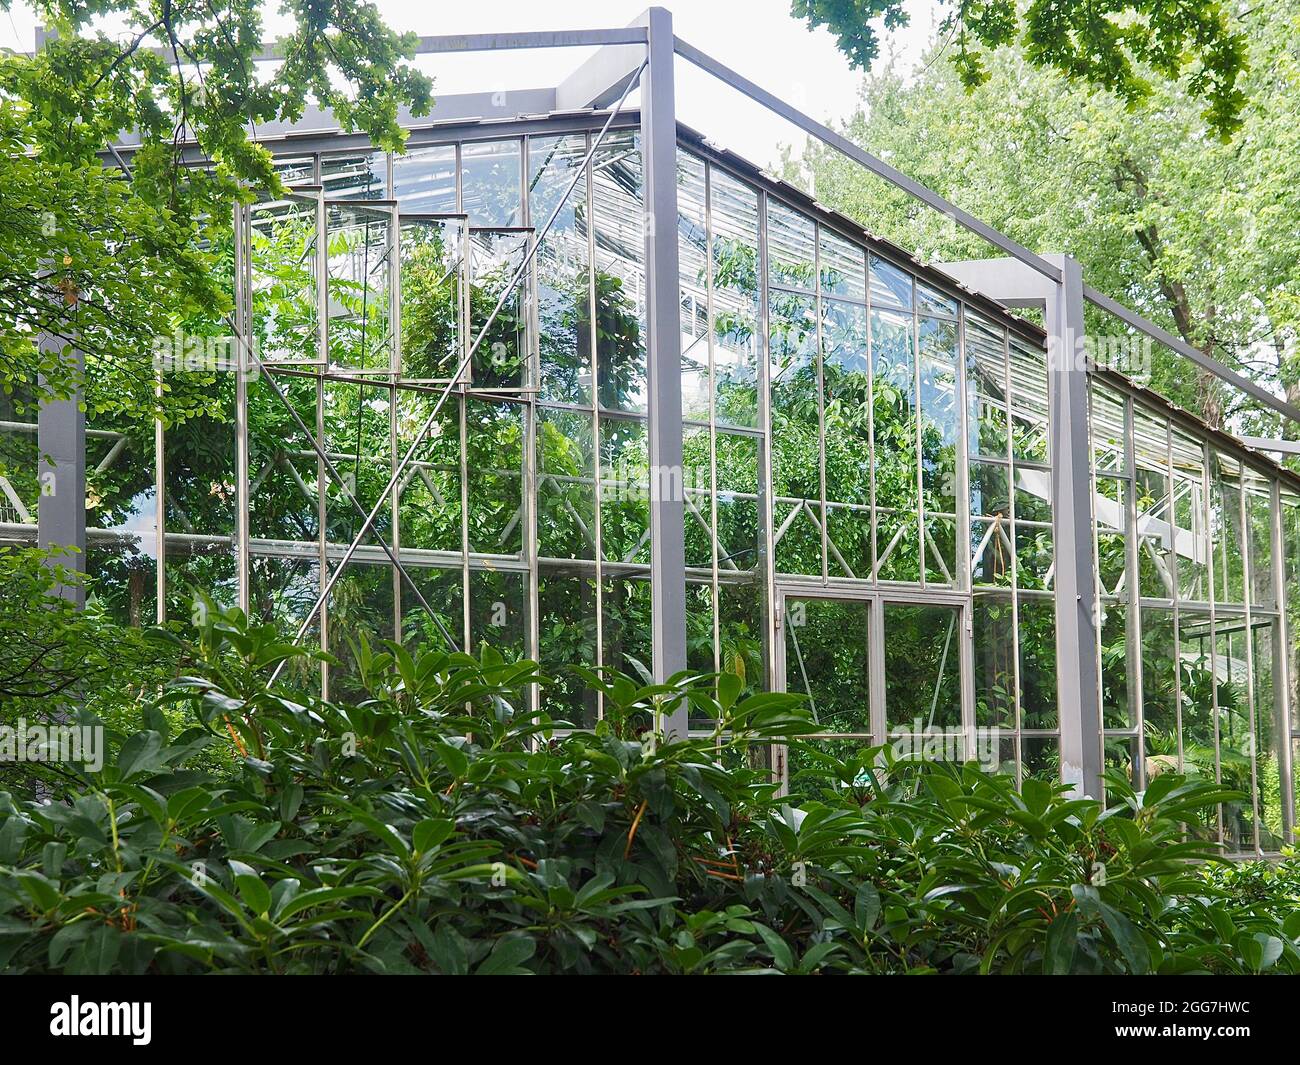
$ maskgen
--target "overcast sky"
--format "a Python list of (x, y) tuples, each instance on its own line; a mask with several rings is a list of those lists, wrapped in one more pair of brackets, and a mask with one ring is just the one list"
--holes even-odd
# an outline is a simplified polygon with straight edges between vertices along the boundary
[[(802, 21), (791, 19), (787, 0), (661, 0), (673, 13), (676, 34), (817, 119), (840, 120), (854, 109), (860, 77), (849, 66), (827, 31), (810, 32)], [(626, 25), (648, 6), (644, 0), (476, 0), (472, 3), (431, 5), (427, 0), (375, 0), (390, 26), (424, 35), (550, 29), (602, 28)], [(677, 62), (679, 119), (758, 164), (774, 162), (781, 144), (803, 145), (797, 130), (681, 60)], [(420, 65), (435, 77), (435, 92), (494, 91), (554, 85), (583, 60), (587, 52), (565, 49), (421, 58)], [(910, 69), (925, 46), (937, 6), (929, 0), (905, 0), (913, 24), (888, 37), (887, 48), (896, 52), (903, 69)], [(18, 2), (10, 14), (0, 14), (0, 47), (30, 51), (36, 18)], [(268, 14), (267, 25), (274, 28), (278, 19)]]

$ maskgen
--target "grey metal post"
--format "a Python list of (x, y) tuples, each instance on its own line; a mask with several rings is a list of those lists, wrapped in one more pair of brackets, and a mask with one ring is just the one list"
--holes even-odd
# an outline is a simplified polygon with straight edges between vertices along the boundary
[[(653, 677), (657, 683), (686, 668), (685, 583), (681, 373), (677, 207), (676, 127), (674, 93), (674, 42), (670, 12), (652, 7), (638, 21), (648, 27), (648, 65), (642, 80), (641, 132), (644, 179), (648, 342), (648, 429), (651, 545)], [(686, 737), (688, 709), (682, 704), (662, 721), (665, 739)]]
[(1062, 780), (1086, 796), (1101, 798), (1102, 762), (1100, 695), (1097, 660), (1096, 589), (1092, 545), (1091, 451), (1088, 427), (1088, 380), (1084, 342), (1084, 300), (1081, 265), (1070, 256), (1060, 256), (1063, 279), (1047, 302), (1050, 445), (1055, 558), (1055, 611)]
[[(86, 572), (85, 502), (86, 498), (85, 465), (85, 412), (80, 409), (81, 389), (79, 385), (68, 398), (43, 400), (38, 411), (38, 462), (40, 493), (38, 501), (38, 544), (42, 549), (59, 548), (76, 553), (58, 555), (51, 561), (73, 570)], [(43, 352), (60, 352), (78, 377), (84, 369), (84, 357), (75, 344), (67, 344), (62, 338), (46, 333), (38, 341)], [(72, 584), (58, 584), (54, 591), (80, 608), (85, 605), (85, 588), (78, 580)]]
[(1043, 257), (1062, 272), (1057, 282), (1019, 261), (1009, 258), (941, 264), (940, 268), (965, 284), (1011, 306), (1043, 308), (1048, 336), (1049, 418), (1053, 516), (1058, 709), (1061, 734), (1061, 779), (1080, 794), (1101, 798), (1102, 750), (1099, 669), (1097, 660), (1096, 575), (1093, 560), (1093, 520), (1088, 402), (1088, 380), (1084, 341), (1084, 289), (1080, 265), (1069, 256), (1054, 255)]

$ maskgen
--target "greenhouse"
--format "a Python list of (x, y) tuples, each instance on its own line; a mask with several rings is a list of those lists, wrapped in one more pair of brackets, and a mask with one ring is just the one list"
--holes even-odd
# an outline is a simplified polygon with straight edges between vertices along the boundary
[[(176, 425), (105, 416), (56, 401), (30, 417), (4, 396), (0, 537), (76, 547), (102, 608), (134, 626), (191, 618), (209, 595), (331, 652), (340, 664), (292, 668), (327, 697), (346, 697), (364, 644), (392, 639), (537, 659), (557, 685), (519, 694), (576, 727), (593, 726), (604, 712), (600, 693), (564, 667), (579, 663), (663, 679), (681, 670), (737, 673), (746, 688), (806, 694), (827, 748), (947, 741), (1014, 776), (1062, 779), (1095, 796), (1108, 769), (1143, 784), (1168, 771), (1203, 774), (1245, 794), (1199, 829), (1235, 855), (1276, 853), (1294, 837), (1293, 763), (1300, 749), (1300, 477), (1242, 439), (1209, 428), (1117, 370), (1054, 355), (1081, 350), (1086, 285), (1070, 259), (1036, 256), (994, 233), (989, 261), (927, 264), (676, 121), (673, 55), (722, 77), (731, 73), (674, 37), (665, 15), (654, 13), (628, 30), (425, 39), (430, 52), (598, 45), (594, 58), (554, 90), (444, 98), (396, 154), (312, 121), (262, 133), (288, 194), (238, 208), (223, 240), (234, 318), (197, 314), (156, 344), (157, 386), (202, 412)], [(835, 135), (733, 74), (733, 86), (831, 143)], [(778, 780), (797, 793), (799, 765), (780, 748), (764, 754)], [(1158, 329), (1112, 304), (1127, 328), (1162, 342)], [(61, 491), (46, 494), (42, 455), (55, 461)], [(695, 725), (678, 709), (664, 723), (680, 734)]]

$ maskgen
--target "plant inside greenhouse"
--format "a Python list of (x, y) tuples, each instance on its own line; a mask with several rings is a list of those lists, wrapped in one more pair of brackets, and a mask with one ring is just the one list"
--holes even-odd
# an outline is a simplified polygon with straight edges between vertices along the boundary
[[(435, 19), (392, 2), (60, 5), (12, 4), (36, 37), (0, 52), (0, 307), (0, 969), (55, 975), (633, 974), (1275, 975), (1300, 973), (1296, 764), (1300, 759), (1300, 191), (1279, 178), (1300, 160), (1300, 16), (1293, 4), (1009, 3), (758, 4), (749, 30), (738, 5), (536, 13), (523, 31), (495, 7)], [(1126, 1025), (1142, 996), (1112, 989), (1092, 1020)], [(151, 1037), (61, 1015), (49, 1035)]]

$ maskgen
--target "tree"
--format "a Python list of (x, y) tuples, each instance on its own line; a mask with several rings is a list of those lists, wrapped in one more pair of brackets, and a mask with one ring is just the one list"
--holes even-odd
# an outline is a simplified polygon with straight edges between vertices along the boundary
[[(384, 26), (373, 6), (356, 0), (288, 3), (291, 33), (275, 44), (265, 39), (259, 0), (234, 0), (219, 9), (206, 0), (99, 0), (72, 6), (52, 0), (37, 0), (34, 12), (55, 35), (38, 54), (0, 56), (0, 380), (7, 392), (24, 383), (33, 397), (68, 394), (78, 380), (60, 350), (75, 344), (119, 379), (104, 390), (124, 402), (152, 402), (150, 359), (154, 338), (169, 333), (168, 322), (200, 307), (228, 308), (229, 296), (212, 284), (202, 244), (225, 226), (232, 205), (259, 190), (280, 191), (269, 150), (253, 141), (258, 123), (301, 119), (308, 101), (332, 110), (341, 128), (364, 130), (380, 148), (398, 148), (405, 138), (396, 118), (402, 104), (421, 115), (430, 108), (430, 80), (404, 62), (413, 54), (415, 35), (398, 35)], [(123, 161), (112, 147), (125, 130), (139, 142), (126, 174), (103, 163)], [(124, 46), (95, 26), (106, 16), (124, 17), (134, 35)], [(269, 76), (254, 60), (272, 51), (281, 59)], [(184, 166), (187, 140), (207, 166)], [(52, 350), (37, 347), (42, 332), (62, 342)]]
[[(991, 59), (986, 84), (968, 93), (957, 65), (939, 56), (911, 81), (890, 68), (867, 79), (860, 109), (844, 126), (849, 137), (1030, 248), (1068, 252), (1080, 260), (1091, 285), (1133, 306), (1191, 344), (1284, 393), (1292, 402), (1300, 397), (1300, 368), (1294, 347), (1300, 323), (1300, 189), (1288, 177), (1300, 152), (1300, 64), (1293, 50), (1300, 14), (1284, 0), (1266, 0), (1242, 18), (1251, 59), (1240, 132), (1230, 145), (1213, 139), (1190, 87), (1159, 85), (1136, 111), (1120, 97), (1079, 87), (1055, 71), (1041, 69), (1023, 49), (1006, 48)], [(987, 256), (984, 242), (830, 151), (814, 150), (803, 162), (819, 198), (927, 259), (938, 261)], [(1181, 357), (1157, 349), (1150, 368), (1153, 387), (1216, 426), (1228, 424), (1265, 434), (1293, 430), (1212, 375), (1196, 371)], [(1088, 328), (1099, 336), (1114, 333), (1115, 323), (1096, 314)]]
[[(1034, 66), (1059, 72), (1078, 83), (1111, 92), (1130, 105), (1142, 104), (1152, 96), (1154, 80), (1178, 81), (1186, 72), (1188, 92), (1204, 104), (1204, 117), (1214, 134), (1225, 139), (1239, 128), (1246, 95), (1237, 85), (1246, 68), (1246, 39), (1223, 4), (1201, 0), (1114, 0), (1088, 4), (1041, 0), (1022, 5), (1015, 0), (937, 0), (948, 12), (939, 29), (940, 39), (955, 46), (951, 63), (963, 86), (971, 91), (990, 80), (989, 55), (1009, 45), (1018, 45)], [(880, 19), (886, 29), (896, 29), (909, 21), (901, 0), (792, 0), (791, 16), (804, 18), (812, 28), (824, 26), (837, 36), (839, 46), (857, 68), (867, 70), (878, 55), (879, 41), (871, 20)]]

